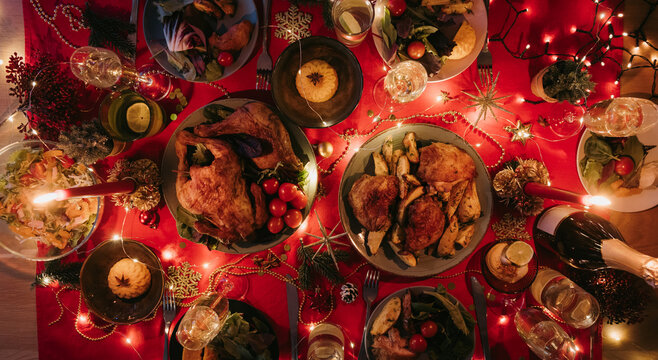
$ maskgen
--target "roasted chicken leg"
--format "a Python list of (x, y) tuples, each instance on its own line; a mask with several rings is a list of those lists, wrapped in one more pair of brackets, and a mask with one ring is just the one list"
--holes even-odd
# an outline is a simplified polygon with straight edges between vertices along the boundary
[(476, 173), (473, 159), (464, 151), (453, 145), (436, 142), (420, 149), (420, 163), (417, 174), (420, 179), (427, 183), (439, 192), (446, 192), (451, 190), (452, 186), (460, 181), (473, 179)]

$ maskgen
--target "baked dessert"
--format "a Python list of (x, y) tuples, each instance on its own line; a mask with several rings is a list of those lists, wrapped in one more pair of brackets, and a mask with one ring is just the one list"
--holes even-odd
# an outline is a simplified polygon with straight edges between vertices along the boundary
[(123, 299), (130, 299), (135, 298), (145, 293), (151, 285), (151, 274), (147, 267), (144, 263), (128, 258), (124, 258), (115, 263), (110, 269), (107, 280), (109, 288), (114, 294)]
[(451, 54), (447, 59), (456, 60), (461, 59), (469, 55), (475, 46), (476, 38), (476, 34), (474, 29), (465, 19), (464, 21), (455, 35), (453, 40), (456, 44), (452, 50)]
[(296, 86), (297, 90), (302, 97), (309, 101), (318, 103), (327, 101), (333, 97), (338, 88), (338, 79), (336, 70), (325, 61), (316, 59), (304, 63), (301, 68), (297, 73), (296, 78)]

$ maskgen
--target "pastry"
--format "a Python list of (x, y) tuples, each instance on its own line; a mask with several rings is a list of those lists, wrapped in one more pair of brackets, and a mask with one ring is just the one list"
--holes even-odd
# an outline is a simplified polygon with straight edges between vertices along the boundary
[(108, 276), (108, 285), (112, 292), (119, 297), (125, 299), (131, 299), (139, 296), (145, 293), (151, 285), (151, 274), (147, 267), (144, 263), (128, 258), (124, 258), (115, 263), (110, 269)]
[(308, 101), (317, 103), (324, 102), (332, 98), (338, 88), (338, 79), (336, 70), (325, 61), (317, 59), (302, 64), (301, 70), (297, 72), (296, 79), (296, 88), (300, 95)]
[(451, 55), (447, 58), (451, 60), (456, 60), (461, 59), (469, 55), (475, 46), (476, 36), (474, 28), (465, 20), (457, 32), (453, 40), (456, 44), (452, 50)]

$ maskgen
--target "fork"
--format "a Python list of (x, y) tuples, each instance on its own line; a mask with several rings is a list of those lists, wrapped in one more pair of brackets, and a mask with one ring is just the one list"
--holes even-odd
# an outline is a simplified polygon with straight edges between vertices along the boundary
[(380, 275), (379, 271), (373, 270), (369, 270), (366, 275), (363, 288), (363, 297), (366, 304), (366, 314), (361, 347), (358, 358), (359, 360), (363, 360), (367, 359), (365, 341), (367, 334), (367, 328), (369, 320), (371, 313), (371, 306), (372, 302), (376, 299), (378, 292), (378, 284)]
[(263, 5), (264, 17), (262, 31), (263, 44), (262, 45), (262, 52), (257, 61), (256, 90), (267, 90), (269, 89), (273, 66), (272, 60), (268, 52), (268, 39), (270, 8), (270, 0), (263, 0)]
[(163, 317), (165, 325), (164, 328), (165, 336), (164, 349), (163, 360), (167, 360), (169, 357), (168, 351), (169, 341), (169, 332), (171, 324), (176, 315), (176, 306), (174, 294), (173, 290), (169, 287), (165, 292), (162, 302), (163, 312)]
[[(481, 84), (487, 87), (491, 86), (493, 82), (492, 57), (489, 51), (488, 46), (489, 41), (487, 32), (485, 36), (485, 42), (483, 47), (477, 58), (477, 63), (478, 73), (480, 80)], [(485, 8), (488, 17), (489, 7), (489, 0), (484, 0)]]

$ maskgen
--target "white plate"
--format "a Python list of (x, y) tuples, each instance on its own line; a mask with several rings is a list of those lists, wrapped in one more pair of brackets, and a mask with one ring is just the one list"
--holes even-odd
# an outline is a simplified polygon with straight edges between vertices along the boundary
[[(482, 0), (474, 0), (473, 12), (469, 14), (464, 14), (466, 19), (474, 29), (476, 34), (476, 42), (474, 48), (468, 56), (458, 60), (447, 60), (439, 72), (434, 76), (428, 79), (429, 82), (438, 82), (446, 80), (458, 75), (468, 68), (476, 59), (484, 44), (487, 33), (488, 22), (486, 9)], [(381, 57), (389, 66), (398, 62), (396, 53), (391, 51), (384, 43), (382, 39), (382, 20), (385, 13), (384, 10), (389, 0), (377, 0), (375, 7), (375, 14), (372, 27), (373, 39), (376, 47)]]
[(465, 140), (455, 133), (441, 127), (430, 124), (419, 123), (405, 125), (388, 129), (372, 137), (361, 146), (362, 149), (380, 149), (386, 138), (392, 136), (395, 149), (403, 148), (402, 139), (407, 132), (416, 132), (418, 144), (422, 147), (434, 142), (440, 142), (454, 145), (467, 153), (474, 161), (476, 172), (476, 178), (477, 190), (483, 215), (475, 221), (475, 231), (471, 240), (467, 247), (456, 251), (455, 255), (450, 258), (439, 258), (424, 254), (419, 257), (417, 266), (410, 267), (402, 263), (390, 250), (388, 245), (382, 244), (382, 249), (373, 256), (369, 255), (364, 244), (363, 235), (365, 230), (355, 217), (349, 204), (348, 197), (349, 192), (355, 182), (365, 173), (374, 174), (371, 151), (357, 151), (350, 160), (342, 176), (339, 191), (339, 209), (341, 221), (345, 230), (348, 234), (353, 245), (364, 258), (376, 267), (384, 271), (401, 276), (416, 277), (423, 277), (432, 276), (452, 268), (468, 257), (476, 248), (486, 233), (490, 219), (493, 203), (490, 178), (486, 166), (477, 152)]
[[(230, 27), (244, 20), (248, 20), (253, 24), (253, 28), (250, 39), (246, 46), (240, 50), (239, 54), (231, 65), (225, 68), (222, 76), (216, 79), (206, 79), (205, 76), (198, 76), (192, 81), (207, 83), (228, 77), (247, 63), (255, 47), (259, 32), (259, 21), (257, 9), (253, 0), (239, 0), (237, 4), (236, 11), (233, 16), (224, 16), (221, 20), (217, 20), (215, 30), (218, 34), (222, 34), (227, 31)], [(167, 60), (167, 56), (164, 50), (167, 47), (164, 34), (162, 22), (159, 19), (158, 5), (152, 0), (147, 0), (144, 6), (143, 19), (143, 30), (147, 46), (153, 57), (167, 72), (179, 78), (184, 79), (183, 75)]]
[[(610, 209), (621, 212), (637, 212), (646, 210), (658, 205), (658, 188), (655, 189), (645, 190), (638, 194), (624, 197), (618, 197), (610, 195), (606, 195), (611, 201)], [(591, 131), (585, 131), (582, 136), (579, 143), (576, 156), (577, 168), (579, 178), (583, 186), (588, 193), (594, 195), (598, 194), (594, 190), (588, 186), (583, 178), (579, 164), (580, 160), (585, 157), (584, 148), (585, 141), (591, 136)], [(647, 132), (637, 135), (640, 142), (645, 145), (658, 145), (658, 126), (654, 126)], [(654, 161), (658, 161), (658, 147), (649, 151), (645, 159), (645, 164)]]

